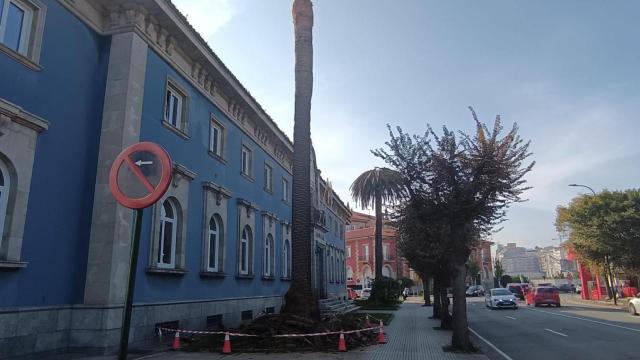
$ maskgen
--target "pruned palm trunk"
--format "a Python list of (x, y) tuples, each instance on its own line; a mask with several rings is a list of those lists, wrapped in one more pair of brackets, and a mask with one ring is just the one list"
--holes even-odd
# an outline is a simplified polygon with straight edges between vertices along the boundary
[(467, 318), (465, 289), (466, 265), (463, 263), (455, 265), (455, 273), (452, 286), (453, 290), (453, 323), (452, 346), (455, 349), (463, 351), (471, 351), (472, 347), (469, 336), (468, 322)]
[(285, 312), (315, 319), (319, 318), (318, 305), (312, 290), (312, 271), (311, 267), (312, 251), (311, 205), (310, 168), (311, 141), (310, 136), (310, 117), (313, 80), (313, 59), (312, 38), (313, 16), (312, 4), (310, 0), (294, 0), (292, 12), (294, 24), (295, 38), (295, 98), (294, 131), (293, 177), (292, 192), (292, 274), (293, 280), (289, 290), (285, 296)]
[(376, 218), (375, 233), (375, 279), (379, 281), (382, 277), (382, 264), (383, 260), (382, 247), (382, 200), (381, 195), (379, 191), (377, 191), (375, 197), (375, 214)]

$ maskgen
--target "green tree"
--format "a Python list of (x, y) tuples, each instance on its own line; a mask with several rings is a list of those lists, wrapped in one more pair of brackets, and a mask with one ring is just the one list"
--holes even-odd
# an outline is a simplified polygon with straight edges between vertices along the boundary
[(568, 243), (575, 251), (580, 261), (587, 266), (605, 276), (607, 288), (610, 297), (616, 298), (612, 285), (612, 267), (636, 274), (640, 269), (640, 191), (636, 189), (622, 191), (604, 191), (594, 195), (584, 195), (574, 198), (568, 206), (557, 208), (556, 225), (557, 230), (568, 237)]
[(477, 285), (478, 279), (478, 274), (480, 273), (481, 269), (479, 264), (478, 261), (474, 260), (470, 260), (468, 264), (468, 268), (467, 270), (468, 274), (472, 281), (471, 285)]
[(354, 180), (350, 187), (351, 194), (354, 200), (364, 208), (369, 208), (372, 204), (375, 209), (376, 224), (375, 225), (375, 279), (382, 279), (382, 265), (383, 261), (382, 246), (382, 208), (383, 204), (393, 204), (405, 196), (406, 192), (403, 181), (402, 175), (395, 171), (388, 168), (383, 168), (378, 167), (364, 172)]
[(294, 0), (292, 10), (295, 39), (295, 94), (293, 162), (292, 206), (292, 283), (285, 297), (285, 312), (319, 320), (319, 307), (312, 290), (311, 247), (312, 234), (311, 221), (311, 201), (310, 197), (311, 171), (310, 157), (311, 152), (310, 121), (311, 102), (313, 85), (313, 47), (312, 42), (313, 10), (311, 0)]
[(510, 283), (514, 282), (513, 278), (509, 275), (504, 274), (499, 278), (500, 280), (499, 282), (501, 287), (505, 287), (508, 283)]
[(470, 107), (476, 126), (475, 134), (471, 136), (463, 132), (456, 133), (444, 127), (442, 134), (437, 134), (429, 125), (426, 134), (409, 136), (398, 129), (397, 134), (389, 129), (391, 139), (385, 143), (389, 149), (373, 150), (374, 155), (380, 157), (406, 177), (405, 183), (409, 184), (409, 192), (412, 197), (423, 200), (427, 206), (438, 210), (437, 223), (445, 225), (441, 229), (447, 241), (445, 246), (449, 262), (453, 268), (453, 325), (452, 348), (467, 351), (471, 350), (466, 312), (465, 285), (466, 265), (471, 249), (482, 235), (491, 233), (496, 225), (503, 221), (508, 205), (520, 201), (522, 193), (526, 190), (524, 176), (533, 168), (534, 162), (525, 166), (524, 161), (530, 156), (528, 145), (519, 137), (517, 124), (504, 135), (501, 119), (497, 116), (491, 131), (479, 121), (474, 111)]

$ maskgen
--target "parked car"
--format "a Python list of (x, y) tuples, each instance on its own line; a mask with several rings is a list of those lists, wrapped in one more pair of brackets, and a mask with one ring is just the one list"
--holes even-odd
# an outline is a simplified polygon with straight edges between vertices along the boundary
[(554, 305), (558, 307), (561, 307), (559, 292), (558, 288), (546, 286), (540, 286), (533, 289), (533, 305), (536, 307), (545, 304), (549, 306)]
[(521, 286), (519, 284), (517, 285), (511, 285), (506, 288), (518, 298), (522, 300), (524, 300), (524, 292)]
[(347, 296), (349, 300), (352, 300), (356, 299), (360, 297), (357, 292), (353, 289), (351, 288), (347, 288)]
[(582, 292), (582, 288), (581, 284), (579, 284), (575, 286), (575, 291), (578, 295), (579, 294)]
[(507, 289), (503, 288), (494, 288), (489, 291), (486, 295), (485, 300), (485, 305), (489, 308), (493, 309), (502, 308), (509, 308), (518, 309), (517, 300), (514, 294)]
[(635, 297), (629, 300), (629, 306), (628, 304), (629, 313), (632, 315), (638, 315), (640, 311), (640, 293), (637, 293)]
[(566, 293), (573, 292), (574, 290), (574, 289), (573, 285), (567, 284), (561, 284), (558, 286), (558, 290), (561, 292)]
[(365, 300), (369, 298), (371, 294), (371, 288), (367, 288), (363, 289), (360, 295), (360, 299)]
[(485, 291), (482, 285), (472, 285), (467, 288), (466, 292), (466, 296), (469, 297), (474, 297), (483, 296), (485, 295)]

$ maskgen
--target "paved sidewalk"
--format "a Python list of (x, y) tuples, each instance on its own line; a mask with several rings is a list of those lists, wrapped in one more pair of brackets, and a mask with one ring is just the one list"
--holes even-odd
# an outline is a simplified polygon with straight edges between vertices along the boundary
[(360, 360), (369, 359), (373, 360), (384, 359), (401, 360), (434, 359), (457, 360), (483, 360), (488, 358), (481, 354), (467, 354), (445, 353), (441, 347), (450, 343), (451, 331), (444, 331), (434, 330), (433, 327), (439, 325), (439, 321), (428, 319), (432, 309), (421, 306), (421, 299), (415, 298), (409, 298), (394, 314), (394, 319), (385, 330), (387, 334), (387, 344), (368, 347), (343, 353), (297, 353), (255, 354), (241, 354), (223, 355), (215, 353), (202, 353), (168, 352), (148, 356), (143, 359), (156, 360), (196, 360), (225, 359), (248, 360), (253, 359), (258, 360), (293, 359), (300, 358), (312, 360)]
[(561, 302), (569, 304), (586, 305), (597, 306), (618, 308), (626, 311), (628, 304), (629, 298), (618, 298), (618, 305), (614, 305), (613, 300), (592, 300), (582, 299), (579, 294), (561, 294)]

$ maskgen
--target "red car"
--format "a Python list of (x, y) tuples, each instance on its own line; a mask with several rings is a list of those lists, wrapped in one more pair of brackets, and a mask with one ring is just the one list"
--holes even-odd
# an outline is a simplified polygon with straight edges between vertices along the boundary
[(549, 306), (554, 305), (558, 307), (561, 307), (559, 290), (554, 287), (549, 287), (543, 286), (534, 288), (531, 296), (533, 305), (537, 307), (543, 304), (545, 304)]
[(353, 300), (359, 298), (359, 296), (356, 291), (351, 288), (347, 288), (347, 296), (349, 300)]

